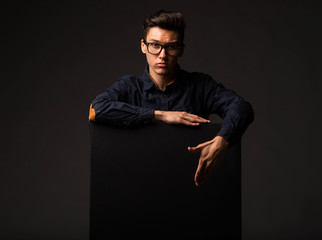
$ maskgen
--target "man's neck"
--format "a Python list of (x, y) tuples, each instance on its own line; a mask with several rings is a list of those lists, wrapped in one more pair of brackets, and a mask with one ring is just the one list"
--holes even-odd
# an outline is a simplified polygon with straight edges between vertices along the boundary
[(164, 75), (159, 75), (153, 72), (154, 71), (149, 71), (151, 72), (149, 73), (151, 78), (156, 85), (161, 91), (165, 91), (166, 87), (170, 84), (174, 82), (176, 77), (176, 71), (173, 71), (173, 73)]

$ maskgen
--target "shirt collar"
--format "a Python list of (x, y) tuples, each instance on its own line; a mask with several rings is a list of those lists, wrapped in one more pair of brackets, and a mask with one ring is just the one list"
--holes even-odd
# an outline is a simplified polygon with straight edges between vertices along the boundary
[[(149, 65), (147, 65), (142, 76), (144, 81), (144, 85), (143, 90), (146, 91), (150, 90), (153, 87), (157, 87), (151, 78), (149, 74)], [(177, 64), (176, 69), (178, 72), (177, 78), (174, 83), (170, 83), (172, 84), (175, 84), (179, 78), (181, 70), (180, 66)]]

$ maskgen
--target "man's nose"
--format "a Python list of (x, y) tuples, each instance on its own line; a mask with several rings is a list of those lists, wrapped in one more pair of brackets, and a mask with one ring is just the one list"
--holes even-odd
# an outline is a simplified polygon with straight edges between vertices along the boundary
[(167, 53), (165, 48), (163, 48), (159, 54), (159, 57), (162, 58), (163, 58), (167, 57)]

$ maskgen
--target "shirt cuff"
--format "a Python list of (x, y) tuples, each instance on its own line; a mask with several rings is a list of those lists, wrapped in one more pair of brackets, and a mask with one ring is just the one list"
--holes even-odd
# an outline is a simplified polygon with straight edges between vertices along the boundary
[(240, 141), (241, 138), (242, 137), (237, 134), (236, 135), (236, 131), (234, 131), (233, 127), (227, 124), (228, 125), (223, 124), (220, 129), (216, 136), (220, 136), (224, 138), (224, 139), (228, 141), (229, 145), (232, 145), (237, 142)]
[(152, 122), (154, 117), (154, 109), (140, 108), (138, 120), (139, 122), (143, 122), (143, 124), (148, 124)]

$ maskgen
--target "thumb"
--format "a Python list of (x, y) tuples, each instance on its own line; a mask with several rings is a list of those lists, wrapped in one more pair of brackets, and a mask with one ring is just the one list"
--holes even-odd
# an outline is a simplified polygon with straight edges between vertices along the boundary
[(208, 141), (200, 144), (195, 147), (188, 147), (188, 151), (192, 152), (193, 153), (197, 153), (201, 151), (204, 147), (212, 143), (214, 141), (212, 140), (213, 141)]
[(199, 145), (195, 147), (188, 147), (188, 151), (190, 151), (192, 153), (197, 153), (201, 151), (202, 149), (202, 145), (201, 147), (199, 143)]

